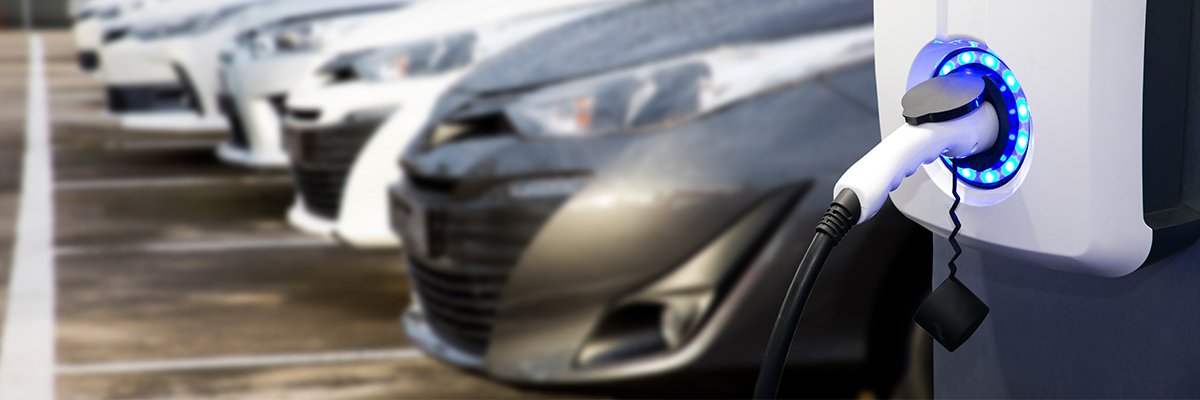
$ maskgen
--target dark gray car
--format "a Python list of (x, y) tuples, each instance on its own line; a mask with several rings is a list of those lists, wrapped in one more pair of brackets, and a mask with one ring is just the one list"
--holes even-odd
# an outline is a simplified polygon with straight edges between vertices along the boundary
[[(406, 180), (392, 190), (394, 227), (402, 234), (418, 300), (404, 317), (405, 330), (426, 351), (446, 361), (508, 381), (528, 383), (606, 382), (685, 372), (752, 370), (758, 366), (783, 295), (841, 172), (880, 140), (871, 57), (826, 62), (816, 75), (780, 82), (712, 108), (722, 92), (711, 87), (724, 79), (714, 65), (680, 60), (642, 71), (636, 68), (689, 53), (710, 51), (742, 44), (769, 43), (870, 27), (871, 5), (865, 1), (655, 1), (593, 18), (541, 36), (478, 69), (443, 99), (434, 123), (400, 160)], [(856, 366), (869, 373), (873, 385), (893, 384), (909, 340), (912, 312), (929, 289), (929, 234), (890, 207), (856, 230), (833, 255), (809, 302), (790, 359), (795, 366)], [(542, 100), (590, 81), (600, 81), (594, 94), (544, 108)], [(565, 119), (526, 109), (558, 111), (565, 107)]]

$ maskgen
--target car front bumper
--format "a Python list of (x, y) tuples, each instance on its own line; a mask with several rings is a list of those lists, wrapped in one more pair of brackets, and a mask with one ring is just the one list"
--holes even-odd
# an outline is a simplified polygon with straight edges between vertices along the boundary
[(108, 86), (131, 86), (178, 83), (176, 73), (170, 60), (168, 47), (173, 45), (178, 39), (147, 42), (138, 40), (123, 40), (98, 48), (99, 55), (104, 66), (101, 78)]
[(287, 212), (287, 219), (290, 225), (302, 232), (316, 236), (327, 238), (333, 238), (334, 227), (335, 221), (316, 214), (309, 211), (304, 202), (303, 198), (298, 194)]
[[(327, 199), (313, 201), (305, 210), (314, 216), (334, 220), (336, 235), (342, 242), (358, 248), (392, 248), (400, 245), (400, 239), (383, 216), (388, 216), (387, 187), (400, 178), (396, 159), (411, 138), (417, 135), (428, 118), (428, 112), (423, 113), (410, 101), (412, 96), (436, 99), (441, 90), (454, 80), (455, 75), (435, 78), (368, 83), (346, 83), (292, 92), (288, 99), (288, 115), (285, 132), (285, 142), (294, 143), (293, 139), (304, 135), (324, 144), (314, 142), (304, 150), (307, 159), (322, 159), (317, 165), (293, 161), (299, 187), (320, 185), (331, 189), (310, 190), (313, 195)], [(299, 150), (289, 143), (288, 151), (294, 158)], [(377, 121), (374, 127), (364, 126), (368, 121)]]
[(321, 128), (288, 128), (285, 133), (286, 148), (290, 157), (297, 195), (297, 201), (289, 213), (289, 222), (302, 231), (323, 235), (334, 235), (342, 208), (346, 182), (359, 152), (384, 121), (380, 119), (367, 119)]
[(254, 59), (240, 51), (225, 56), (219, 72), (222, 91), (218, 96), (218, 104), (229, 123), (231, 135), (230, 139), (218, 148), (218, 153), (224, 161), (243, 166), (269, 168), (286, 167), (289, 161), (283, 142), (283, 120), (286, 109), (286, 95), (291, 88), (312, 70), (312, 66), (319, 58), (317, 54), (280, 55), (261, 59)]
[[(465, 352), (445, 341), (434, 331), (421, 307), (415, 305), (405, 311), (401, 318), (401, 326), (406, 335), (421, 349), (441, 360), (461, 368), (478, 371), (485, 370), (484, 358), (478, 355)], [(420, 300), (413, 299), (414, 304)]]
[[(251, 168), (285, 168), (289, 166), (290, 159), (283, 147), (281, 135), (277, 131), (275, 137), (264, 138), (260, 135), (252, 136), (248, 129), (247, 116), (237, 104), (236, 100), (228, 94), (222, 93), (218, 95), (218, 106), (228, 125), (230, 137), (218, 145), (216, 152), (219, 158), (226, 163)], [(276, 100), (269, 100), (272, 104), (255, 104), (250, 107), (251, 115), (270, 114), (266, 117), (261, 116), (254, 121), (261, 123), (265, 117), (275, 124), (278, 130), (278, 116), (283, 105), (276, 105)], [(274, 145), (266, 145), (262, 142), (274, 142)]]

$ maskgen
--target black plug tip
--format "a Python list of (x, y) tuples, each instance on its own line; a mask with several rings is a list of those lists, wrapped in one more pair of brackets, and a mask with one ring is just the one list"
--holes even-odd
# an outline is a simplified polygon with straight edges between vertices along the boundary
[(907, 123), (913, 125), (929, 122), (941, 122), (956, 119), (965, 115), (978, 108), (981, 104), (986, 85), (982, 76), (959, 72), (947, 75), (934, 77), (915, 86), (904, 95), (901, 101), (903, 108), (903, 114)]

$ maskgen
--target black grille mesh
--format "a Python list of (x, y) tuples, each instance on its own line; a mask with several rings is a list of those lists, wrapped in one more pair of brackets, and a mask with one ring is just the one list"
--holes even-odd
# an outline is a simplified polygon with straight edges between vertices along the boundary
[(309, 212), (323, 217), (333, 219), (337, 218), (340, 207), (343, 190), (351, 168), (359, 152), (381, 123), (381, 121), (369, 121), (316, 130), (294, 130), (287, 133), (290, 153), (297, 190)]
[[(481, 355), (485, 352), (504, 285), (522, 253), (542, 226), (561, 205), (562, 200), (552, 200), (515, 203), (510, 200), (492, 198), (471, 203), (447, 205), (425, 211), (426, 249), (407, 248), (410, 271), (429, 323), (442, 339), (465, 351)], [(392, 210), (402, 220), (412, 208), (398, 205)], [(397, 227), (409, 226), (398, 222)]]
[(80, 51), (77, 55), (77, 59), (79, 66), (82, 71), (90, 72), (95, 71), (99, 68), (100, 60), (97, 53), (94, 51)]

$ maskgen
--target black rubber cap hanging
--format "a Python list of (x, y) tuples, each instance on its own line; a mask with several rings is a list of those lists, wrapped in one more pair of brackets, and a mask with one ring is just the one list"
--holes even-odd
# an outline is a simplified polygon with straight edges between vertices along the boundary
[(951, 276), (936, 288), (918, 310), (913, 320), (948, 350), (952, 352), (969, 339), (986, 317), (990, 310), (988, 306), (976, 296), (962, 283), (956, 277)]
[(908, 124), (917, 125), (927, 122), (939, 122), (952, 120), (966, 115), (980, 106), (986, 86), (982, 76), (957, 72), (951, 74), (932, 78), (915, 86), (904, 95), (901, 101), (905, 120)]

